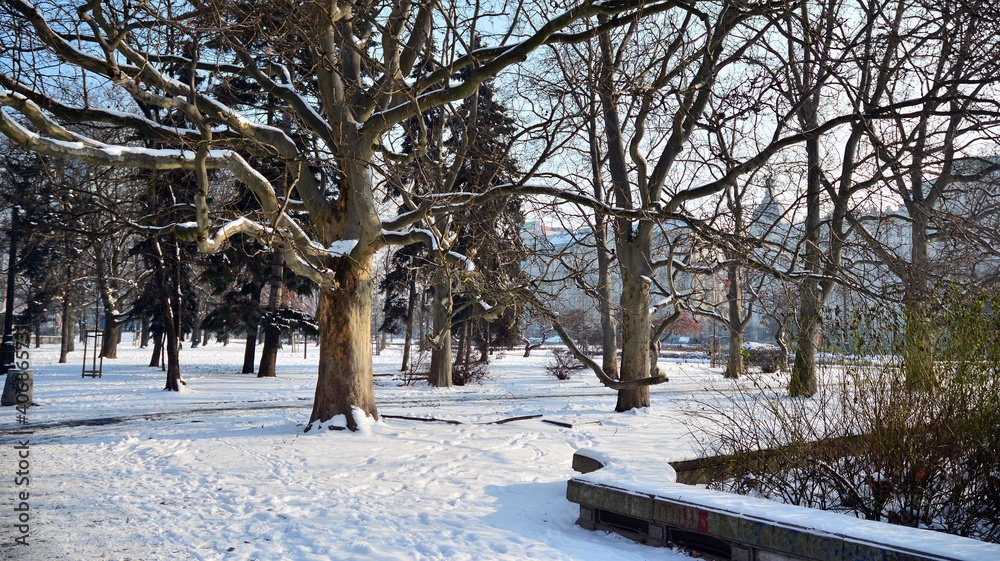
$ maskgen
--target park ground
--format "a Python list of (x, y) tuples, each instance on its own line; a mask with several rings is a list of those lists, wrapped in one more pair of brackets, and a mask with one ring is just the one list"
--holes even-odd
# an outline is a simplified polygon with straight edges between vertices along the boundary
[[(618, 536), (586, 531), (575, 525), (578, 507), (564, 499), (573, 451), (582, 448), (610, 449), (642, 462), (665, 462), (698, 456), (698, 443), (685, 420), (733, 383), (703, 361), (662, 363), (672, 381), (652, 389), (652, 408), (614, 414), (615, 394), (584, 371), (563, 382), (544, 372), (552, 350), (539, 349), (526, 359), (519, 350), (494, 354), (484, 383), (446, 389), (404, 383), (398, 349), (391, 345), (374, 359), (380, 423), (365, 423), (358, 433), (321, 428), (303, 434), (313, 395), (317, 349), (311, 345), (304, 359), (301, 344), (281, 349), (276, 380), (240, 374), (242, 342), (182, 350), (182, 366), (187, 385), (180, 393), (163, 392), (164, 372), (147, 366), (150, 350), (134, 347), (127, 337), (116, 360), (105, 360), (102, 378), (81, 378), (82, 352), (72, 354), (70, 364), (56, 365), (58, 347), (47, 345), (29, 351), (35, 374), (34, 400), (23, 424), (12, 406), (0, 412), (0, 474), (4, 480), (0, 532), (3, 554), (14, 559), (118, 560), (199, 559), (267, 560), (386, 559), (680, 559), (683, 553), (639, 545)], [(17, 492), (29, 490), (30, 526), (26, 540), (15, 527)], [(19, 441), (30, 446), (29, 483), (14, 486)], [(393, 417), (411, 417), (458, 422), (427, 422)], [(13, 543), (20, 535), (27, 546)]]

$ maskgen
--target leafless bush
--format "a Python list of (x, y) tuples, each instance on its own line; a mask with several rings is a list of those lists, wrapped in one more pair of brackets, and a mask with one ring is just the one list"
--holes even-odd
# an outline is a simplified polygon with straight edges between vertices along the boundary
[(475, 361), (467, 363), (458, 363), (453, 366), (452, 380), (454, 385), (459, 386), (463, 386), (474, 383), (479, 384), (491, 379), (488, 363)]
[(411, 358), (408, 368), (403, 374), (402, 379), (402, 385), (407, 386), (413, 385), (419, 382), (426, 382), (429, 375), (429, 351), (425, 349), (417, 352), (415, 357)]
[(1000, 433), (995, 426), (1000, 414), (1000, 312), (1000, 297), (954, 294), (944, 299), (937, 320), (935, 384), (930, 390), (907, 384), (901, 352), (878, 356), (874, 350), (901, 349), (900, 323), (886, 317), (857, 318), (844, 327), (854, 330), (853, 350), (869, 360), (846, 359), (838, 366), (828, 366), (825, 373), (828, 383), (813, 399), (788, 398), (757, 384), (713, 403), (705, 403), (699, 412), (707, 454), (724, 456), (726, 467), (710, 485), (714, 488), (775, 499), (792, 504), (837, 511), (862, 518), (931, 529), (1000, 543)]
[(553, 351), (551, 360), (545, 367), (546, 372), (559, 380), (569, 380), (575, 372), (586, 368), (586, 366), (575, 358), (571, 353), (565, 350), (557, 350)]
[(780, 370), (781, 358), (781, 351), (777, 348), (759, 346), (750, 348), (745, 351), (745, 360), (748, 367), (759, 367), (763, 373), (768, 374), (774, 373)]

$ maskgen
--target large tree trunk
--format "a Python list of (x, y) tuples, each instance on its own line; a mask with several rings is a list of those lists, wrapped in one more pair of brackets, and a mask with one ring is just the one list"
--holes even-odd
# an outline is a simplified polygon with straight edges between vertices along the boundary
[[(358, 430), (356, 414), (378, 419), (375, 401), (372, 360), (371, 327), (374, 284), (371, 275), (374, 269), (372, 252), (365, 252), (337, 259), (331, 268), (335, 271), (333, 283), (321, 288), (317, 320), (319, 329), (320, 353), (316, 391), (308, 429), (315, 423), (324, 423), (338, 415), (345, 415), (348, 430)], [(351, 138), (344, 141), (343, 146), (358, 148), (358, 153), (346, 154), (340, 163), (343, 183), (341, 199), (323, 235), (324, 242), (328, 244), (336, 240), (357, 240), (357, 247), (365, 249), (382, 231), (382, 225), (377, 213), (372, 192), (371, 139)]]
[(148, 346), (150, 329), (150, 320), (149, 316), (145, 315), (141, 318), (140, 327), (140, 347), (145, 348)]
[[(260, 364), (257, 377), (276, 377), (276, 362), (280, 340), (280, 332), (272, 326), (264, 325), (264, 342)], [(272, 254), (268, 310), (272, 314), (279, 309), (280, 290), (282, 285), (281, 275), (282, 271), (282, 260), (280, 252), (276, 250)]]
[[(627, 382), (648, 378), (650, 374), (650, 341), (652, 329), (651, 320), (649, 271), (649, 251), (651, 236), (650, 225), (644, 223), (638, 227), (635, 238), (626, 240), (626, 235), (619, 238), (619, 259), (622, 266), (622, 277), (623, 285), (621, 297), (623, 343), (622, 341), (620, 379)], [(618, 390), (616, 411), (621, 412), (650, 406), (648, 385)]]
[[(621, 366), (618, 378), (625, 383), (650, 377), (651, 368), (650, 346), (652, 333), (650, 299), (652, 222), (643, 219), (634, 225), (630, 219), (618, 218), (615, 223), (617, 252), (622, 282), (621, 305), (622, 327)], [(615, 103), (614, 66), (610, 36), (607, 32), (599, 35), (602, 69), (598, 79), (598, 96), (602, 106), (605, 134), (608, 144), (608, 162), (612, 181), (615, 205), (624, 208), (635, 208), (626, 157), (621, 122)], [(618, 390), (616, 410), (620, 412), (649, 406), (649, 387), (643, 386)]]
[(101, 353), (102, 357), (108, 359), (117, 359), (117, 348), (120, 337), (121, 328), (121, 324), (116, 321), (112, 318), (111, 314), (106, 311), (105, 320), (105, 325), (103, 331), (103, 339)]
[(280, 340), (280, 333), (274, 329), (264, 328), (264, 341), (257, 378), (268, 377), (276, 377), (276, 362)]
[(905, 274), (904, 314), (905, 328), (903, 353), (905, 380), (910, 387), (918, 389), (931, 389), (935, 384), (933, 343), (934, 332), (928, 307), (929, 297), (928, 283), (930, 262), (929, 247), (927, 231), (928, 225), (927, 210), (920, 204), (916, 204), (916, 211), (911, 213), (913, 220), (911, 227), (911, 260), (909, 269)]
[(309, 424), (326, 422), (337, 415), (345, 415), (348, 429), (357, 430), (357, 424), (351, 407), (357, 407), (359, 413), (378, 419), (375, 402), (371, 350), (371, 319), (373, 283), (370, 274), (371, 262), (344, 266), (337, 274), (338, 287), (333, 289), (325, 288), (321, 290), (317, 320), (319, 327), (320, 351), (319, 372), (313, 409)]
[(453, 360), (452, 355), (452, 336), (451, 332), (452, 296), (451, 280), (443, 268), (439, 268), (435, 273), (434, 280), (434, 293), (432, 302), (433, 318), (433, 330), (436, 344), (432, 349), (430, 371), (428, 381), (432, 387), (451, 387), (453, 382), (452, 371)]
[(796, 352), (789, 384), (789, 396), (794, 397), (810, 397), (818, 391), (818, 385), (816, 373), (816, 356), (818, 349), (818, 339), (821, 325), (820, 316), (820, 309), (822, 305), (817, 289), (811, 286), (815, 282), (805, 281), (800, 291), (801, 303), (797, 338), (796, 343)]
[(735, 379), (746, 373), (746, 368), (743, 358), (743, 346), (744, 342), (742, 310), (742, 279), (740, 273), (739, 266), (734, 264), (728, 267), (727, 272), (728, 327), (730, 339), (728, 353), (727, 366), (723, 377)]

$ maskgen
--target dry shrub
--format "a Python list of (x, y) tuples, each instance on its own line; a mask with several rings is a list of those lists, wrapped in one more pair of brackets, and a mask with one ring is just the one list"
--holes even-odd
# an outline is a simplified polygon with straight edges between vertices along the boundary
[(768, 374), (774, 373), (780, 370), (780, 364), (782, 363), (781, 350), (776, 347), (764, 346), (755, 346), (744, 351), (745, 357), (745, 362), (748, 367), (759, 367), (763, 373)]
[(901, 321), (884, 311), (861, 314), (842, 325), (851, 353), (843, 353), (840, 364), (823, 368), (824, 387), (814, 398), (789, 398), (762, 385), (751, 386), (713, 402), (701, 404), (697, 429), (704, 432), (705, 454), (724, 456), (726, 468), (709, 484), (712, 488), (770, 498), (788, 503), (845, 513), (862, 518), (930, 529), (1000, 543), (1000, 429), (1000, 296), (967, 294), (955, 291), (943, 298), (933, 321), (935, 336), (934, 382), (930, 389), (906, 383)]
[(485, 381), (492, 379), (488, 367), (488, 363), (475, 361), (477, 362), (457, 363), (453, 365), (452, 380), (454, 385), (459, 386), (463, 386), (474, 383), (481, 384)]
[(552, 357), (549, 363), (545, 367), (545, 372), (559, 380), (569, 380), (575, 372), (586, 368), (586, 366), (578, 360), (567, 350), (561, 350), (557, 349), (552, 351)]

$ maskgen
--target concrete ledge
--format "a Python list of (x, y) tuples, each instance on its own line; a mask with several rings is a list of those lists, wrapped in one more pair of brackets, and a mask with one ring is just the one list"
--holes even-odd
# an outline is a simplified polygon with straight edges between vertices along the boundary
[(1000, 560), (1000, 546), (957, 536), (859, 519), (844, 515), (679, 484), (671, 468), (644, 463), (626, 465), (609, 454), (591, 450), (581, 450), (574, 455), (573, 468), (601, 468), (568, 481), (567, 500), (580, 505), (579, 523), (583, 528), (613, 531), (640, 542), (659, 546), (676, 543), (697, 549), (715, 557), (740, 561), (837, 561), (841, 560), (878, 561), (981, 561)]

